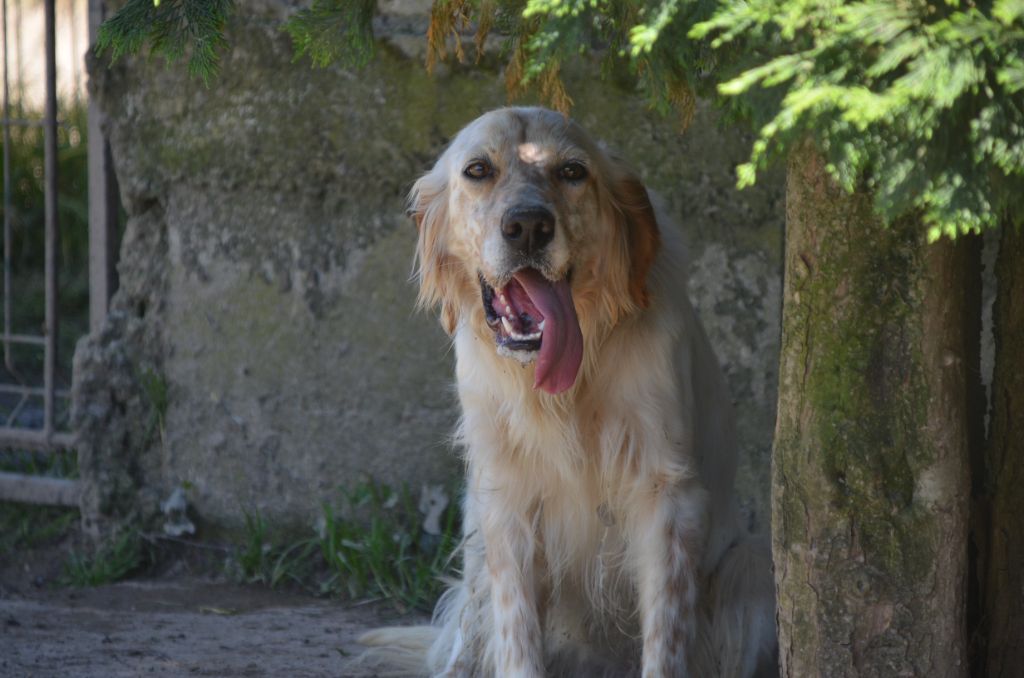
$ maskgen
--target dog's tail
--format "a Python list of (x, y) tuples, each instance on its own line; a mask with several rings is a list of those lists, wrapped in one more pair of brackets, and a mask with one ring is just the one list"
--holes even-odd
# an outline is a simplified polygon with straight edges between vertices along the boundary
[(358, 638), (358, 642), (369, 648), (357, 659), (355, 665), (373, 675), (394, 677), (427, 676), (430, 672), (427, 660), (428, 651), (438, 636), (439, 628), (423, 625), (422, 626), (384, 627), (369, 631)]
[(745, 535), (725, 553), (710, 579), (703, 607), (704, 631), (698, 641), (697, 662), (704, 670), (697, 675), (714, 675), (723, 678), (738, 678), (743, 677), (768, 678), (778, 676), (775, 613), (775, 595), (770, 545), (765, 537)]

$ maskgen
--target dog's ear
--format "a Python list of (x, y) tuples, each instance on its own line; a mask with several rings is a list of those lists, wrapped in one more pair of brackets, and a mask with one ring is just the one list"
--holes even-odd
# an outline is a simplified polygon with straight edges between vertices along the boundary
[(638, 177), (631, 172), (625, 171), (614, 181), (613, 191), (617, 207), (624, 218), (630, 265), (628, 290), (634, 303), (641, 308), (647, 308), (651, 302), (647, 282), (650, 271), (661, 245), (661, 237), (654, 210), (645, 187)]
[(418, 239), (414, 269), (414, 276), (419, 284), (417, 304), (420, 308), (429, 309), (440, 305), (440, 320), (443, 328), (450, 336), (454, 333), (457, 323), (456, 298), (457, 291), (453, 271), (453, 263), (447, 251), (448, 225), (448, 192), (446, 175), (436, 167), (415, 183), (409, 195), (408, 213), (415, 221), (418, 231)]

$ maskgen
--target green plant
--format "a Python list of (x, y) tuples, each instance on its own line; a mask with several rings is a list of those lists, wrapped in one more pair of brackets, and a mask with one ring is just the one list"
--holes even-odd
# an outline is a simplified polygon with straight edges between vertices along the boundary
[[(29, 549), (58, 541), (71, 531), (79, 517), (78, 508), (34, 505), (14, 502), (0, 502), (0, 559), (7, 555), (14, 556), (19, 549)], [(54, 451), (49, 453), (15, 450), (0, 450), (0, 471), (61, 478), (78, 478), (77, 455), (72, 451)]]
[(74, 450), (54, 450), (46, 452), (12, 449), (0, 449), (0, 471), (41, 476), (72, 479), (79, 477), (78, 460)]
[(451, 501), (441, 516), (441, 535), (428, 535), (421, 529), (422, 517), (407, 487), (395, 491), (385, 485), (366, 483), (343, 495), (344, 510), (338, 513), (328, 505), (324, 506), (319, 538), (321, 552), (332, 574), (321, 586), (328, 590), (339, 590), (354, 598), (373, 597), (388, 598), (403, 608), (430, 609), (441, 591), (441, 576), (450, 569), (451, 556), (458, 542), (458, 507)]
[(146, 428), (145, 440), (149, 441), (153, 440), (154, 435), (158, 435), (162, 445), (164, 438), (166, 413), (169, 405), (169, 388), (168, 383), (164, 375), (148, 368), (141, 371), (138, 378), (144, 395), (149, 406), (149, 413)]
[(442, 577), (450, 571), (453, 554), (459, 540), (459, 512), (454, 502), (449, 502), (439, 516), (440, 535), (427, 534), (423, 528), (423, 517), (406, 486), (397, 491), (384, 484), (367, 481), (348, 491), (342, 491), (339, 507), (324, 503), (314, 537), (290, 541), (274, 539), (268, 522), (257, 512), (244, 512), (245, 539), (234, 551), (233, 565), (242, 581), (276, 587), (288, 583), (298, 585), (322, 595), (333, 595), (353, 599), (388, 599), (401, 609), (430, 610), (441, 592)]
[(374, 56), (374, 39), (371, 23), (376, 4), (375, 0), (314, 0), (310, 8), (299, 10), (282, 28), (292, 37), (295, 48), (295, 60), (307, 54), (315, 66), (324, 67), (336, 62), (341, 62), (349, 66), (362, 67)]
[(29, 549), (59, 540), (71, 531), (79, 517), (78, 509), (61, 507), (29, 505), (11, 502), (0, 502), (0, 553), (12, 556), (21, 549)]
[(127, 526), (97, 546), (84, 552), (73, 551), (64, 566), (64, 573), (60, 580), (61, 585), (76, 587), (91, 587), (112, 583), (123, 579), (143, 569), (152, 559), (138, 530)]
[(754, 183), (755, 174), (775, 158), (788, 154), (809, 136), (829, 160), (828, 171), (848, 193), (863, 187), (870, 190), (876, 211), (890, 223), (904, 214), (919, 214), (931, 241), (998, 226), (1003, 214), (1018, 217), (1024, 212), (1024, 24), (1024, 1), (998, 0), (988, 3), (867, 0), (845, 3), (823, 0), (797, 3), (780, 0), (723, 2), (711, 19), (694, 27), (690, 34), (698, 40), (713, 36), (712, 47), (718, 49), (736, 44), (746, 55), (742, 72), (719, 85), (720, 94), (758, 106), (754, 92), (774, 91), (777, 98), (759, 114), (767, 117), (754, 144), (750, 162), (738, 168), (741, 186)]
[(149, 43), (152, 54), (163, 56), (168, 62), (177, 60), (189, 52), (188, 68), (191, 74), (200, 77), (207, 83), (219, 71), (219, 52), (226, 44), (223, 34), (225, 24), (234, 7), (233, 0), (128, 0), (123, 7), (102, 25), (98, 36), (96, 48), (98, 52), (110, 48), (114, 60), (124, 54), (137, 52), (144, 43)]
[(270, 538), (266, 521), (258, 512), (253, 513), (244, 512), (246, 541), (237, 549), (235, 556), (241, 579), (247, 583), (261, 584), (275, 588), (288, 581), (304, 586), (310, 577), (315, 564), (312, 558), (316, 552), (317, 546), (313, 539), (302, 540), (284, 545), (275, 545)]

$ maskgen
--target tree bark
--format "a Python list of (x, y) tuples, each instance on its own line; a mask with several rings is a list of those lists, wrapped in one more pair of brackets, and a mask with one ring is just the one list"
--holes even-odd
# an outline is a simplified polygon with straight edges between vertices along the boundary
[(996, 267), (997, 291), (993, 312), (993, 321), (996, 349), (993, 379), (988, 462), (991, 515), (985, 596), (982, 618), (988, 621), (986, 675), (990, 678), (1009, 678), (1019, 676), (1024, 669), (1024, 433), (1020, 425), (1024, 400), (1024, 353), (1021, 342), (1024, 337), (1024, 237), (1007, 223), (1003, 231)]
[(783, 674), (793, 678), (855, 676), (904, 676), (955, 677), (967, 675), (965, 604), (968, 520), (970, 427), (967, 397), (973, 350), (965, 322), (972, 310), (966, 302), (967, 273), (977, 248), (945, 241), (927, 246), (922, 226), (911, 218), (885, 228), (874, 215), (868, 194), (845, 194), (827, 175), (823, 158), (808, 146), (790, 158), (787, 189), (787, 237), (779, 402), (772, 475), (773, 541), (777, 585), (780, 656)]

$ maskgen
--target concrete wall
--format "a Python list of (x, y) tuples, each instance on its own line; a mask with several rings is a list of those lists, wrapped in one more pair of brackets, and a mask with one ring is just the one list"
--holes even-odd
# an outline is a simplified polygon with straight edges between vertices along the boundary
[[(208, 89), (179, 68), (137, 59), (93, 69), (92, 89), (104, 109), (128, 222), (121, 251), (120, 286), (104, 331), (82, 342), (76, 355), (74, 399), (89, 520), (135, 513), (145, 518), (176, 486), (182, 486), (195, 515), (209, 528), (236, 528), (245, 510), (257, 509), (277, 524), (308, 525), (322, 500), (367, 474), (388, 481), (443, 481), (459, 469), (446, 441), (456, 416), (448, 344), (435, 319), (413, 312), (414, 288), (408, 283), (415, 231), (404, 213), (404, 193), (463, 124), (506, 101), (498, 66), (443, 68), (431, 78), (422, 68), (422, 18), (401, 16), (383, 22), (377, 58), (364, 70), (311, 69), (307, 62), (292, 63), (292, 45), (277, 28), (288, 4), (282, 0), (239, 12), (220, 78)], [(740, 482), (752, 508), (766, 516), (768, 455), (774, 418), (781, 266), (782, 192), (777, 177), (741, 194), (733, 189), (733, 166), (744, 159), (749, 139), (717, 127), (714, 115), (703, 107), (689, 132), (680, 135), (675, 121), (652, 114), (632, 92), (598, 81), (594, 70), (583, 68), (568, 79), (576, 119), (634, 164), (690, 233), (694, 260), (693, 295), (728, 373), (738, 406), (744, 455)]]

